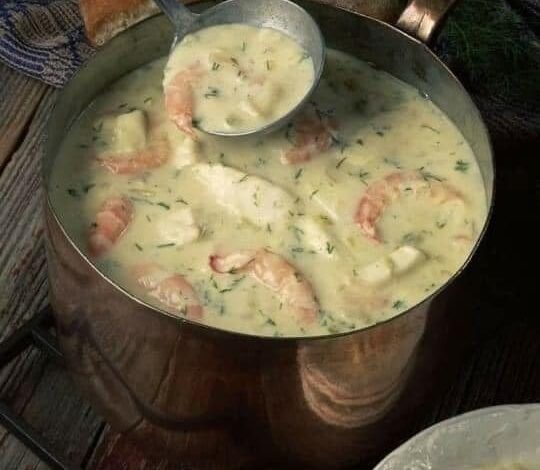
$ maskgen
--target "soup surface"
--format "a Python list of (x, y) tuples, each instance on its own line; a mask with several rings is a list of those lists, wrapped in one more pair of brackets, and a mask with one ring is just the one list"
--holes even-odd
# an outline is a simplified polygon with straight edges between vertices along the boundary
[(292, 110), (306, 95), (314, 81), (314, 68), (312, 59), (303, 48), (287, 35), (270, 28), (259, 28), (242, 24), (229, 24), (210, 27), (186, 36), (171, 54), (164, 73), (164, 88), (168, 110), (176, 115), (178, 128), (191, 133), (193, 120), (200, 129), (223, 133), (247, 131), (272, 123)]
[(388, 74), (341, 52), (329, 50), (323, 78), (311, 101), (289, 126), (270, 135), (233, 138), (212, 136), (196, 130), (193, 136), (178, 129), (165, 112), (162, 84), (164, 60), (158, 60), (125, 76), (97, 98), (75, 123), (64, 141), (49, 184), (52, 203), (67, 231), (103, 273), (140, 298), (168, 312), (223, 329), (270, 336), (322, 335), (359, 329), (392, 317), (419, 302), (448, 280), (467, 258), (486, 219), (486, 199), (480, 172), (471, 149), (452, 122), (421, 93)]
[(540, 463), (536, 464), (530, 463), (526, 464), (520, 463), (507, 463), (505, 464), (500, 464), (492, 466), (486, 467), (482, 467), (475, 470), (540, 470)]

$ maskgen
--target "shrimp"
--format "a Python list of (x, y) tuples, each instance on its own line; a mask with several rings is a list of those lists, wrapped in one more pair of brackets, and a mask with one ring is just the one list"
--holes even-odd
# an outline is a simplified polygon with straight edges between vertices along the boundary
[(201, 77), (202, 73), (202, 66), (197, 62), (188, 68), (180, 71), (171, 79), (165, 87), (165, 107), (170, 119), (174, 122), (179, 129), (193, 138), (197, 138), (193, 125), (193, 113), (194, 101), (192, 85), (194, 81)]
[(135, 266), (133, 269), (134, 276), (137, 283), (146, 290), (148, 295), (157, 300), (167, 308), (190, 319), (199, 320), (203, 318), (203, 310), (196, 293), (190, 283), (181, 275), (177, 273), (172, 273), (155, 263), (148, 263)]
[(169, 153), (169, 146), (165, 140), (160, 140), (147, 148), (139, 151), (135, 151), (124, 154), (105, 153), (97, 156), (99, 163), (110, 171), (115, 174), (134, 174), (159, 167), (165, 163), (168, 159)]
[(92, 227), (89, 237), (88, 243), (90, 252), (93, 257), (97, 257), (101, 256), (111, 249), (112, 247), (125, 231), (131, 222), (133, 215), (133, 207), (129, 199), (122, 197), (115, 197), (105, 201), (99, 211), (96, 215), (96, 219)]
[(334, 140), (332, 132), (337, 128), (336, 123), (330, 120), (324, 118), (304, 116), (295, 123), (294, 127), (295, 131), (294, 146), (282, 155), (281, 160), (283, 164), (295, 164), (304, 162), (310, 160), (313, 155), (328, 150), (331, 146)]
[(311, 285), (297, 270), (282, 257), (265, 249), (247, 250), (235, 252), (225, 256), (214, 255), (210, 257), (209, 264), (214, 271), (219, 273), (246, 272), (266, 287), (275, 292), (283, 303), (289, 306), (294, 310), (300, 321), (306, 324), (311, 324), (316, 320), (319, 312), (319, 306)]
[(417, 194), (424, 193), (428, 195), (435, 204), (443, 204), (448, 201), (453, 200), (457, 200), (464, 201), (461, 193), (449, 185), (440, 181), (427, 181), (424, 175), (419, 171), (400, 171), (391, 173), (380, 180), (370, 185), (361, 198), (355, 216), (355, 222), (359, 225), (362, 232), (365, 236), (377, 242), (381, 242), (381, 238), (376, 226), (386, 207), (398, 198), (406, 189)]

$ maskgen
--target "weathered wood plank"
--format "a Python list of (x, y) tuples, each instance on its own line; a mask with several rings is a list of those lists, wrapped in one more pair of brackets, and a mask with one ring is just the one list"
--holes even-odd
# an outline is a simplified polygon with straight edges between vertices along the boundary
[(0, 82), (2, 85), (0, 88), (0, 170), (4, 167), (17, 145), (22, 139), (36, 109), (46, 91), (49, 87), (43, 83), (19, 73), (0, 63)]
[[(4, 339), (35, 314), (47, 301), (46, 267), (43, 246), (42, 214), (43, 198), (40, 175), (41, 143), (44, 128), (57, 93), (49, 89), (44, 93), (44, 97), (20, 146), (10, 159), (0, 176), (0, 251), (0, 339)], [(36, 351), (28, 350), (14, 360), (0, 372), (0, 395), (14, 411), (20, 414), (48, 439), (53, 447), (77, 463), (81, 463), (102, 427), (101, 421), (79, 395), (65, 372), (61, 370)], [(0, 429), (0, 468), (30, 468), (43, 469), (47, 467), (14, 437)]]

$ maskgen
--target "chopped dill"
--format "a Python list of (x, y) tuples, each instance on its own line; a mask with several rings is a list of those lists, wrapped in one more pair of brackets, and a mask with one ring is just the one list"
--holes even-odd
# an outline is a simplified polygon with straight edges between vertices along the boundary
[(468, 171), (469, 166), (469, 162), (467, 162), (463, 160), (457, 160), (457, 161), (454, 167), (454, 170), (464, 173)]
[(348, 157), (345, 157), (341, 159), (336, 165), (336, 169), (339, 169), (340, 167), (344, 162), (347, 158)]
[(244, 175), (239, 181), (238, 179), (237, 183), (245, 182), (244, 181), (249, 177), (249, 174)]
[(422, 124), (421, 127), (421, 128), (425, 128), (428, 129), (437, 134), (440, 134), (440, 132), (439, 130), (432, 127), (426, 124)]
[(205, 99), (206, 98), (218, 97), (220, 93), (219, 89), (213, 87), (209, 87), (207, 92), (204, 95)]

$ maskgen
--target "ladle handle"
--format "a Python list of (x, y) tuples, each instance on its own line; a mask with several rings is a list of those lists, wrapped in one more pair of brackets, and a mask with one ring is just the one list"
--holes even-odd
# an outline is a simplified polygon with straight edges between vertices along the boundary
[(192, 23), (194, 22), (198, 15), (192, 12), (179, 0), (153, 0), (165, 14), (173, 24), (176, 30), (184, 29)]
[(407, 33), (425, 43), (429, 43), (433, 34), (450, 9), (457, 0), (411, 0), (396, 22), (396, 26)]

